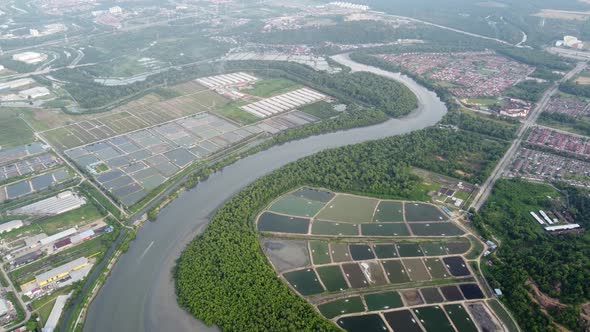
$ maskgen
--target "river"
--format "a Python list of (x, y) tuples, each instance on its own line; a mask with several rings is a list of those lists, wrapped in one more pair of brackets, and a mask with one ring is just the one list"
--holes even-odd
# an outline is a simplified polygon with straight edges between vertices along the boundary
[(405, 76), (356, 63), (349, 59), (347, 55), (339, 55), (332, 58), (356, 71), (367, 71), (400, 81), (410, 88), (418, 96), (419, 107), (409, 115), (401, 119), (392, 119), (377, 125), (315, 136), (283, 144), (242, 159), (214, 174), (193, 189), (182, 194), (161, 211), (156, 222), (148, 222), (139, 231), (128, 251), (119, 258), (110, 275), (90, 307), (84, 329), (85, 332), (124, 331), (173, 331), (177, 332), (192, 331), (216, 331), (216, 327), (208, 327), (185, 312), (177, 304), (171, 272), (184, 247), (205, 228), (216, 209), (237, 192), (257, 179), (290, 162), (326, 149), (398, 135), (435, 125), (446, 114), (446, 107), (435, 94)]

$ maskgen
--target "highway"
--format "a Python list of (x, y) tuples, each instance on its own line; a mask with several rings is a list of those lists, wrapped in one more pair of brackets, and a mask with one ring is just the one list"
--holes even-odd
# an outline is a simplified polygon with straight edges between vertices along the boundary
[(517, 132), (516, 137), (507, 152), (498, 163), (485, 183), (481, 186), (470, 207), (479, 210), (489, 197), (496, 182), (502, 175), (505, 169), (508, 165), (517, 151), (526, 133), (531, 126), (535, 124), (543, 110), (544, 110), (551, 97), (558, 91), (559, 84), (572, 78), (586, 68), (587, 64), (588, 63), (582, 62), (577, 64), (575, 68), (570, 71), (550, 88), (546, 91), (536, 106)]

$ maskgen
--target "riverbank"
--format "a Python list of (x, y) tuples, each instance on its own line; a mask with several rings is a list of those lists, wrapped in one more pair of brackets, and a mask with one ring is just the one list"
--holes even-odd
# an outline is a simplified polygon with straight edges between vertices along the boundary
[(406, 85), (418, 97), (419, 107), (409, 115), (401, 119), (392, 119), (377, 125), (314, 136), (280, 145), (239, 160), (218, 172), (214, 173), (195, 188), (180, 195), (160, 212), (157, 223), (147, 223), (138, 233), (136, 239), (127, 252), (120, 257), (107, 280), (90, 307), (84, 330), (89, 331), (119, 330), (132, 331), (212, 331), (216, 329), (205, 326), (181, 309), (177, 304), (171, 272), (178, 257), (187, 244), (203, 230), (218, 207), (240, 190), (260, 177), (290, 162), (326, 149), (403, 134), (435, 125), (446, 114), (446, 108), (436, 95), (405, 76), (358, 64), (344, 56), (334, 59), (356, 71), (367, 71), (396, 80)]

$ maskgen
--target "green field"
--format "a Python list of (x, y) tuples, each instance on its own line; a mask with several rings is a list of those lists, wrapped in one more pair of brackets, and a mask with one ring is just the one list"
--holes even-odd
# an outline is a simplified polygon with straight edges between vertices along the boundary
[(98, 219), (102, 217), (100, 213), (93, 204), (87, 204), (79, 208), (51, 218), (39, 223), (40, 226), (44, 233), (51, 235), (72, 227), (76, 225), (85, 224)]
[(471, 250), (467, 253), (466, 258), (469, 259), (476, 259), (482, 253), (484, 249), (484, 245), (472, 235), (468, 235), (468, 239), (470, 240), (471, 244)]
[(244, 92), (254, 96), (261, 97), (265, 98), (280, 94), (289, 92), (299, 88), (304, 87), (292, 81), (280, 78), (271, 78), (269, 79), (264, 79), (260, 80), (253, 84), (253, 88), (250, 90), (245, 90)]
[(18, 117), (19, 112), (20, 111), (6, 108), (0, 109), (0, 148), (5, 149), (33, 142), (34, 138), (32, 131), (23, 120)]
[(333, 104), (328, 103), (324, 101), (322, 101), (312, 104), (299, 108), (299, 110), (303, 112), (314, 116), (320, 119), (325, 119), (337, 116), (342, 113), (335, 110)]
[(101, 218), (101, 215), (94, 205), (89, 203), (75, 210), (70, 211), (63, 214), (36, 221), (30, 224), (0, 235), (0, 238), (8, 241), (13, 240), (26, 235), (29, 236), (36, 234), (44, 233), (48, 235), (52, 235), (59, 232), (72, 227), (76, 225), (85, 224), (98, 219)]
[(297, 216), (310, 217), (315, 215), (325, 204), (320, 202), (308, 200), (300, 197), (291, 195), (288, 195), (275, 202), (268, 210), (279, 213)]
[(254, 115), (240, 109), (239, 107), (248, 103), (241, 101), (233, 102), (224, 105), (220, 107), (214, 109), (213, 112), (225, 117), (231, 119), (244, 125), (253, 123), (258, 121), (261, 119)]
[(370, 223), (373, 219), (373, 213), (378, 202), (377, 200), (373, 199), (347, 195), (338, 195), (316, 216), (321, 219), (352, 223)]

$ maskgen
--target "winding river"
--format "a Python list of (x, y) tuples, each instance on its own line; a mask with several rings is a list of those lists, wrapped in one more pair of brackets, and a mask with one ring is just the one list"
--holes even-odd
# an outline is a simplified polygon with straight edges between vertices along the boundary
[(262, 176), (288, 163), (323, 150), (402, 134), (435, 125), (444, 115), (447, 108), (434, 93), (428, 90), (406, 76), (355, 63), (344, 54), (332, 58), (355, 71), (367, 71), (399, 81), (409, 87), (418, 97), (419, 107), (409, 115), (401, 119), (392, 119), (377, 125), (315, 136), (277, 146), (242, 159), (214, 174), (190, 191), (185, 192), (160, 212), (157, 222), (144, 225), (126, 253), (122, 255), (114, 267), (111, 274), (90, 307), (84, 329), (88, 332), (121, 331), (200, 331), (216, 331), (216, 327), (208, 327), (185, 312), (177, 305), (171, 271), (184, 246), (205, 228), (216, 209), (238, 191)]

